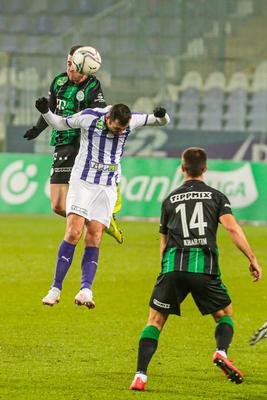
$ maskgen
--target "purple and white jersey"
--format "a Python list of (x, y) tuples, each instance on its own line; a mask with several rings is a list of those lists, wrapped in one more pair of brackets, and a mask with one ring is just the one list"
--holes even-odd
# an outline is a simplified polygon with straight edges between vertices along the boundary
[(121, 159), (124, 151), (126, 141), (131, 131), (136, 128), (147, 125), (162, 125), (159, 121), (153, 114), (137, 113), (132, 112), (132, 117), (128, 128), (121, 134), (117, 136), (110, 133), (106, 125), (105, 118), (112, 106), (108, 106), (104, 108), (86, 109), (65, 119), (67, 125), (72, 128), (81, 128), (81, 137), (80, 148), (73, 167), (71, 175), (71, 179), (81, 179), (90, 183), (105, 185), (114, 185), (118, 181), (120, 172), (119, 165)]

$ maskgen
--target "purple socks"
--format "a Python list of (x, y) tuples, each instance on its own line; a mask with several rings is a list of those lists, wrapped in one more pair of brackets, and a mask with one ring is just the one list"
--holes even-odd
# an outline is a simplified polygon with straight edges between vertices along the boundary
[(57, 258), (56, 269), (54, 279), (52, 286), (62, 290), (62, 284), (72, 262), (75, 249), (75, 245), (68, 243), (67, 242), (63, 240), (60, 245), (59, 248)]
[(90, 289), (94, 279), (96, 272), (98, 261), (99, 252), (99, 248), (95, 247), (87, 247), (84, 249), (84, 253), (82, 261), (82, 274), (81, 285), (81, 289), (86, 288)]
[[(57, 258), (56, 269), (54, 279), (52, 286), (62, 290), (62, 284), (67, 273), (70, 267), (72, 262), (75, 249), (76, 246), (67, 242), (63, 240), (59, 247)], [(82, 261), (82, 268), (81, 289), (86, 288), (90, 289), (94, 279), (96, 272), (98, 261), (99, 252), (99, 248), (95, 247), (87, 247), (84, 249), (84, 253)]]

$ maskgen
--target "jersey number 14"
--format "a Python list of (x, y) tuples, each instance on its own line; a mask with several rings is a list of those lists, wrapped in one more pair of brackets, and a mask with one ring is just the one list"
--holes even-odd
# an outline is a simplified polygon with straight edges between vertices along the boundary
[(200, 237), (201, 236), (205, 235), (205, 229), (207, 226), (207, 222), (204, 221), (203, 204), (202, 202), (196, 202), (191, 218), (189, 223), (189, 229), (188, 229), (187, 219), (186, 214), (186, 205), (187, 204), (183, 203), (178, 206), (177, 206), (175, 210), (177, 214), (180, 213), (181, 215), (181, 220), (183, 232), (183, 236), (186, 238), (190, 236), (189, 234), (189, 230), (190, 229), (198, 229), (198, 233)]

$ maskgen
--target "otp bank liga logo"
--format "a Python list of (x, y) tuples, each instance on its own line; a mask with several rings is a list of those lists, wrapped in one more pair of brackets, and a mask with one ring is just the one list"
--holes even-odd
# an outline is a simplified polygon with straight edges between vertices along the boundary
[(27, 202), (35, 193), (38, 187), (38, 183), (32, 180), (37, 174), (37, 169), (36, 165), (32, 164), (25, 166), (23, 160), (18, 160), (8, 165), (4, 170), (1, 176), (0, 185), (0, 194), (2, 198), (6, 203), (13, 204), (21, 204)]

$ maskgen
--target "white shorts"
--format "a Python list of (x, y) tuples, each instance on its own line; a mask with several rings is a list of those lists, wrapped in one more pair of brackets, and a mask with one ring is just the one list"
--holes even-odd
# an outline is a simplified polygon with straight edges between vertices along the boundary
[(69, 185), (69, 187), (66, 202), (66, 211), (67, 215), (73, 213), (81, 216), (88, 220), (94, 220), (98, 221), (104, 225), (109, 227), (112, 216), (113, 210), (115, 206), (117, 198), (117, 192), (116, 185), (104, 186), (106, 185), (93, 184), (79, 179), (75, 180), (73, 178)]

